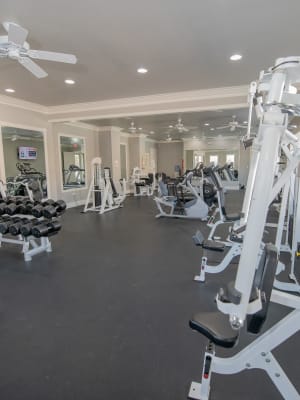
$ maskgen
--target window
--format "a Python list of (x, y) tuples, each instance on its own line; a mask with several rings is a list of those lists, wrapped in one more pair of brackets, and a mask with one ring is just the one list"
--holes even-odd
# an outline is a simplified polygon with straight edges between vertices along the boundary
[(201, 155), (194, 155), (194, 168), (198, 163), (202, 163), (203, 161), (203, 156)]
[(218, 156), (216, 155), (210, 155), (209, 160), (210, 164), (213, 164), (214, 166), (218, 165)]
[(227, 154), (226, 157), (226, 163), (229, 164), (233, 163), (234, 165), (235, 159), (235, 155), (233, 154)]

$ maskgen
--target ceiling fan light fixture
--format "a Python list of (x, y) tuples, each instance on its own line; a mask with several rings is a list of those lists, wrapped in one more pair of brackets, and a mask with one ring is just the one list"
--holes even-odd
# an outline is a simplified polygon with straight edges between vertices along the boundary
[(146, 74), (148, 71), (148, 69), (143, 67), (139, 67), (137, 70), (138, 73), (141, 74)]
[(230, 58), (231, 61), (238, 61), (242, 59), (242, 55), (238, 54), (233, 54)]
[(15, 93), (15, 90), (11, 88), (7, 88), (4, 90), (8, 93)]
[(64, 82), (69, 85), (74, 85), (75, 83), (76, 82), (72, 79), (68, 79), (70, 78), (66, 79), (65, 80)]

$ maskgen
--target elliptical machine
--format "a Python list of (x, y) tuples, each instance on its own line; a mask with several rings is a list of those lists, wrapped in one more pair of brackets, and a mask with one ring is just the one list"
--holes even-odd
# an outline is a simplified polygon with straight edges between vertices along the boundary
[[(193, 176), (193, 171), (188, 172), (183, 181), (177, 184), (175, 183), (169, 185), (161, 179), (158, 183), (160, 192), (163, 197), (155, 197), (154, 200), (160, 213), (156, 215), (156, 218), (164, 217), (206, 220), (210, 209), (207, 203), (205, 202), (204, 197), (199, 194), (195, 187), (190, 183)], [(189, 200), (186, 200), (186, 193), (191, 194), (193, 198)], [(170, 188), (173, 191), (172, 196)], [(186, 192), (183, 192), (185, 188)]]

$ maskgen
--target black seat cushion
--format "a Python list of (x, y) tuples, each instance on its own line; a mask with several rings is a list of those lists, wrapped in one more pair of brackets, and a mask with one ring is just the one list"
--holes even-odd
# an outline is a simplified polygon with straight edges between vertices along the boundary
[(234, 347), (238, 340), (239, 332), (238, 330), (233, 330), (230, 325), (229, 320), (229, 316), (218, 311), (214, 312), (209, 312), (196, 314), (190, 321), (189, 324), (192, 329), (197, 331), (204, 335), (211, 341), (217, 345), (226, 348), (230, 348)]
[(214, 251), (218, 251), (223, 252), (225, 248), (225, 247), (224, 243), (213, 240), (204, 240), (202, 244), (202, 247), (205, 249)]
[(225, 218), (227, 222), (233, 221), (236, 221), (240, 219), (241, 218), (239, 213), (235, 213), (237, 214), (227, 214), (226, 213)]

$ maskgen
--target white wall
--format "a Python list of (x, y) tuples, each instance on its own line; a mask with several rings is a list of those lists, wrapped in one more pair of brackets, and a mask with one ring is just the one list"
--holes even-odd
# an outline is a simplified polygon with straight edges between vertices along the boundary
[(209, 155), (219, 155), (219, 165), (224, 165), (226, 161), (226, 154), (235, 154), (236, 159), (235, 164), (238, 168), (239, 164), (239, 159), (240, 141), (238, 137), (229, 139), (222, 137), (217, 137), (213, 139), (192, 140), (194, 139), (186, 140), (184, 142), (184, 164), (186, 167), (186, 150), (198, 151), (202, 153), (204, 157), (204, 161), (205, 165), (209, 165)]

